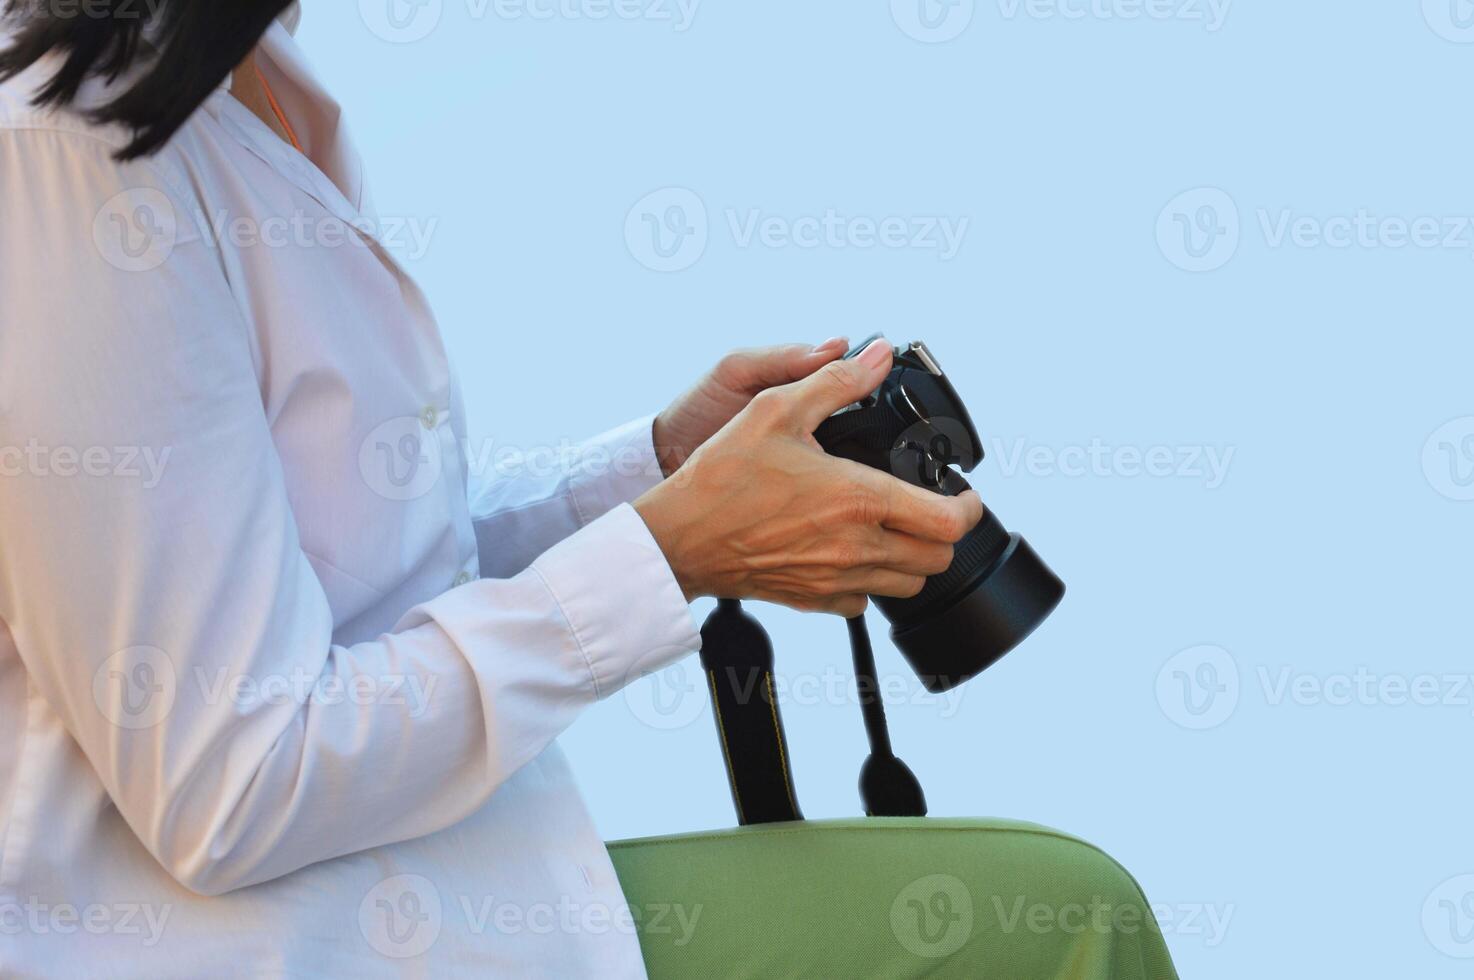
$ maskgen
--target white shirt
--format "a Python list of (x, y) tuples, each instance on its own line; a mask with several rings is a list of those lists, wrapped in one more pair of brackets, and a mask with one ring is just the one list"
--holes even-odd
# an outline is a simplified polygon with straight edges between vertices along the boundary
[[(424, 295), (373, 237), (344, 229), (373, 222), (338, 108), (313, 79), (286, 28), (275, 23), (262, 42), (262, 67), (309, 154), (297, 153), (221, 87), (158, 156), (121, 165), (111, 158), (128, 134), (27, 105), (45, 65), (0, 88), (0, 974), (9, 977), (640, 977), (645, 973), (621, 889), (555, 739), (594, 700), (700, 646), (689, 608), (662, 554), (629, 501), (659, 480), (648, 419), (596, 440), (554, 474), (499, 480), (468, 494), (467, 432), (454, 379)], [(477, 366), (489, 380), (512, 363)]]

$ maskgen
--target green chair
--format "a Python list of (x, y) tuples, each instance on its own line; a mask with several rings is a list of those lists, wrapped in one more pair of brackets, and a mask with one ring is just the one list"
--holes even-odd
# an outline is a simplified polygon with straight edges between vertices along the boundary
[(866, 818), (849, 820), (760, 824), (738, 829), (616, 842), (608, 846), (638, 926), (645, 961), (652, 980), (699, 978), (959, 978), (997, 980), (1175, 980), (1177, 976), (1146, 898), (1132, 877), (1104, 852), (1070, 835), (1027, 823), (977, 819)]

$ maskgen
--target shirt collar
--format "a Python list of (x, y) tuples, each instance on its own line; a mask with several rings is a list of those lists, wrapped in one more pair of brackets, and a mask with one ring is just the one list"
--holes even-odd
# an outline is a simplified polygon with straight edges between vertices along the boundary
[(295, 1), (278, 16), (278, 20), (286, 29), (289, 34), (295, 35), (301, 18), (301, 6), (299, 0)]

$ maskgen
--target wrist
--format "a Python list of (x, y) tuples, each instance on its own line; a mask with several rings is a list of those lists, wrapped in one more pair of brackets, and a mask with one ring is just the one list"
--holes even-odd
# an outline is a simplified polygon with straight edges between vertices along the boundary
[(643, 521), (666, 560), (687, 601), (690, 602), (707, 594), (696, 581), (684, 545), (687, 535), (682, 529), (682, 522), (678, 516), (678, 502), (673, 496), (676, 488), (670, 484), (662, 484), (642, 495), (632, 505)]
[(652, 440), (655, 456), (663, 477), (668, 478), (677, 471), (687, 455), (677, 447), (670, 431), (670, 427), (664, 412), (655, 417), (652, 427)]

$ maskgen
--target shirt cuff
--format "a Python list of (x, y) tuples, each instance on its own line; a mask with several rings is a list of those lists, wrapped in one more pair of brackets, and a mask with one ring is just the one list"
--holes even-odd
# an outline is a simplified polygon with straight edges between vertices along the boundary
[(629, 504), (620, 504), (577, 534), (545, 552), (531, 566), (554, 596), (587, 664), (597, 699), (607, 698), (630, 683), (700, 649), (702, 640), (692, 611), (666, 559), (638, 512)]
[(663, 477), (654, 445), (653, 427), (656, 416), (651, 415), (622, 426), (580, 445), (579, 462), (570, 479), (570, 491), (581, 522), (586, 525), (623, 504), (632, 502), (660, 483)]

